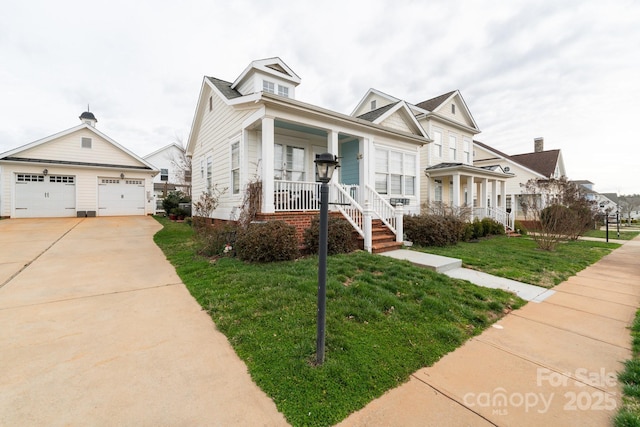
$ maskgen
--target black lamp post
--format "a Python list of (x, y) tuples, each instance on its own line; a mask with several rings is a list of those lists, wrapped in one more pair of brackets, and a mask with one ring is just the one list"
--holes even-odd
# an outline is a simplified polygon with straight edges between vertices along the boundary
[(327, 263), (328, 241), (328, 197), (329, 189), (328, 185), (335, 169), (338, 165), (337, 157), (330, 153), (324, 153), (317, 156), (315, 161), (318, 179), (321, 183), (320, 192), (319, 255), (318, 274), (318, 297), (317, 330), (316, 364), (320, 365), (324, 363), (325, 343), (326, 303), (326, 279)]

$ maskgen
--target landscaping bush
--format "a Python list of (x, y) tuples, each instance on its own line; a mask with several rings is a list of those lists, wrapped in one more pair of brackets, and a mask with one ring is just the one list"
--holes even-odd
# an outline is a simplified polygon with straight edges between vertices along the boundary
[(501, 235), (505, 234), (504, 225), (490, 218), (483, 218), (482, 220), (485, 236), (494, 235)]
[(298, 257), (299, 253), (295, 227), (282, 221), (270, 221), (262, 223), (251, 223), (245, 228), (239, 229), (236, 239), (236, 254), (240, 259), (252, 262), (270, 262), (277, 261), (292, 260)]
[[(343, 218), (335, 217), (329, 217), (328, 222), (328, 254), (333, 255), (341, 253), (349, 253), (357, 249), (357, 244), (353, 228), (349, 222)], [(310, 227), (304, 231), (304, 244), (310, 253), (317, 253), (319, 246), (319, 214), (312, 219)]]
[(410, 215), (404, 217), (403, 221), (404, 231), (407, 239), (421, 246), (443, 246), (455, 244), (464, 237), (466, 233), (466, 224), (458, 218), (450, 216), (428, 215)]
[(521, 221), (517, 220), (514, 223), (514, 227), (515, 231), (522, 235), (527, 235), (528, 233), (528, 231), (524, 224)]
[(471, 238), (473, 239), (477, 239), (481, 238), (485, 236), (484, 224), (477, 218), (475, 218), (473, 222), (469, 223), (471, 224), (471, 231), (472, 229)]
[(235, 242), (238, 229), (238, 224), (234, 222), (227, 222), (227, 223), (216, 225), (201, 225), (197, 230), (196, 237), (199, 247), (198, 253), (205, 256), (228, 255), (233, 255), (235, 250)]

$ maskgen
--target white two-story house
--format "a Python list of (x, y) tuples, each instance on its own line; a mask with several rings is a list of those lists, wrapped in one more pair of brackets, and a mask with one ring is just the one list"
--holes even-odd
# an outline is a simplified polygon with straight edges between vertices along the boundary
[(186, 151), (192, 159), (192, 194), (195, 201), (202, 193), (213, 191), (214, 187), (223, 190), (218, 207), (211, 215), (212, 219), (233, 220), (238, 218), (248, 184), (257, 181), (261, 183), (260, 220), (280, 219), (296, 224), (300, 235), (319, 209), (318, 201), (319, 187), (316, 177), (314, 161), (317, 155), (327, 152), (339, 156), (340, 167), (330, 183), (331, 209), (342, 214), (363, 237), (365, 250), (375, 250), (375, 242), (367, 225), (367, 218), (379, 219), (394, 235), (395, 243), (402, 241), (401, 214), (419, 212), (423, 171), (420, 165), (421, 148), (432, 140), (409, 105), (400, 100), (374, 120), (346, 115), (297, 100), (296, 89), (302, 80), (280, 57), (254, 61), (233, 81), (210, 77), (203, 79)]
[[(415, 118), (433, 140), (431, 144), (424, 146), (420, 151), (421, 172), (420, 177), (420, 192), (423, 210), (433, 209), (439, 210), (443, 205), (457, 210), (466, 208), (472, 216), (481, 218), (490, 217), (502, 223), (510, 229), (513, 225), (513, 217), (506, 213), (506, 183), (514, 176), (502, 168), (498, 162), (484, 164), (479, 166), (474, 163), (474, 138), (480, 131), (460, 92), (456, 90), (416, 104), (406, 104)], [(385, 110), (404, 101), (374, 89), (370, 89), (352, 112), (352, 116), (376, 122), (378, 115), (384, 117)]]

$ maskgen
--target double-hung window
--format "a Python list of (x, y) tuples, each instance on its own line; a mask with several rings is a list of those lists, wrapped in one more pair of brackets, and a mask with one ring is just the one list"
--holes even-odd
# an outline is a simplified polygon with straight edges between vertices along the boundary
[(456, 161), (457, 153), (457, 137), (454, 135), (450, 135), (449, 138), (449, 155), (450, 159), (449, 160), (454, 162)]
[(263, 91), (266, 92), (271, 93), (275, 93), (275, 86), (274, 82), (263, 80)]
[(434, 144), (434, 154), (437, 158), (441, 158), (443, 153), (442, 150), (442, 132), (438, 130), (434, 130), (433, 134)]
[(231, 186), (233, 194), (239, 194), (240, 190), (240, 142), (236, 141), (231, 144)]
[(164, 168), (162, 168), (160, 174), (160, 180), (163, 181), (168, 181), (168, 169)]
[(390, 150), (383, 150), (376, 150), (375, 188), (378, 193), (383, 194), (412, 196), (415, 195), (416, 163), (416, 155)]
[(471, 140), (468, 138), (464, 138), (464, 162), (468, 164), (471, 164)]

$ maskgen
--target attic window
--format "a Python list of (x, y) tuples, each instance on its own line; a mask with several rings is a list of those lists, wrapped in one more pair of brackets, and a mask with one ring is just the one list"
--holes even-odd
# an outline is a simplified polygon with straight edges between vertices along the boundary
[(263, 80), (263, 91), (266, 92), (271, 93), (275, 93), (275, 87), (274, 83), (266, 80)]
[(376, 100), (372, 100), (370, 106), (371, 106), (370, 108), (371, 110), (375, 110), (377, 106), (377, 104)]
[(87, 137), (82, 137), (81, 140), (81, 147), (84, 148), (92, 148), (92, 139)]
[(212, 111), (213, 108), (211, 107), (213, 107), (212, 102), (212, 96), (210, 96), (208, 101), (209, 103), (209, 111)]
[(285, 97), (289, 97), (289, 88), (285, 86), (279, 85), (278, 86), (278, 95)]
[(455, 104), (451, 104), (451, 112), (452, 114), (456, 114)]

